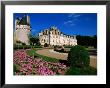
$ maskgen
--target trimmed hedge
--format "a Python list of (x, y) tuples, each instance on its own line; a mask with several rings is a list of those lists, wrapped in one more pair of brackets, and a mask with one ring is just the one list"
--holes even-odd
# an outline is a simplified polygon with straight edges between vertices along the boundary
[(82, 67), (89, 66), (90, 60), (89, 54), (85, 47), (77, 45), (77, 46), (72, 47), (69, 52), (68, 55), (68, 59), (67, 59), (70, 66), (71, 67)]
[(14, 49), (16, 50), (17, 49), (24, 49), (37, 48), (42, 48), (42, 46), (36, 46), (26, 45), (22, 46), (24, 45), (14, 45)]
[(72, 48), (74, 46), (63, 46), (66, 48)]

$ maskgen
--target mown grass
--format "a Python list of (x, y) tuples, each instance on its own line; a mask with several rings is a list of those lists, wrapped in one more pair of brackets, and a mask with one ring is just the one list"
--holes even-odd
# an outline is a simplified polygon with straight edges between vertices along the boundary
[(36, 57), (41, 58), (46, 61), (51, 62), (59, 62), (59, 60), (58, 59), (45, 56), (41, 55), (35, 52), (39, 49), (30, 49), (32, 50), (28, 50), (27, 53), (29, 56), (36, 58)]

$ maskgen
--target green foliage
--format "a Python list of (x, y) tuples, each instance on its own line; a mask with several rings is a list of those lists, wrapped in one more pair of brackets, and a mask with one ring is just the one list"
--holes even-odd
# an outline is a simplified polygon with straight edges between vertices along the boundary
[(96, 35), (92, 36), (82, 36), (78, 35), (77, 37), (76, 35), (78, 45), (87, 46), (87, 47), (90, 46), (94, 46), (92, 47), (97, 48), (97, 36)]
[(63, 46), (66, 48), (72, 48), (74, 46)]
[(30, 44), (33, 45), (40, 45), (39, 38), (34, 36), (30, 36)]
[(14, 72), (19, 72), (20, 70), (19, 65), (15, 65), (15, 63), (13, 67), (14, 67), (13, 71), (14, 69)]
[[(25, 49), (38, 48), (43, 48), (40, 46), (36, 46), (38, 45), (33, 46), (29, 45), (14, 45), (14, 50), (19, 49)], [(24, 48), (24, 46), (25, 46), (25, 47)]]
[(77, 46), (72, 47), (69, 52), (68, 55), (68, 63), (69, 63), (71, 67), (82, 67), (80, 68), (87, 66), (89, 66), (90, 60), (89, 54), (87, 50), (86, 51), (85, 47), (77, 45)]
[(78, 67), (68, 69), (68, 72), (67, 70), (66, 75), (97, 75), (97, 69), (89, 66), (88, 67), (80, 68), (76, 68)]
[(64, 49), (62, 49), (59, 51), (64, 53)]
[(27, 44), (23, 43), (21, 44), (24, 46)]

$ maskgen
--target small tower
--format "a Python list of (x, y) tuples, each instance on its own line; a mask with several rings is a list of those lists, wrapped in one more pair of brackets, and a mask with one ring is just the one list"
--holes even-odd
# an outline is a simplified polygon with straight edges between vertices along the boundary
[(30, 18), (27, 14), (27, 24), (30, 24)]
[(23, 15), (25, 16), (20, 19), (18, 17), (15, 21), (15, 26), (14, 39), (15, 44), (17, 44), (18, 41), (22, 43), (25, 43), (26, 45), (30, 45), (29, 40), (30, 28), (31, 30), (30, 25), (30, 17), (27, 15)]

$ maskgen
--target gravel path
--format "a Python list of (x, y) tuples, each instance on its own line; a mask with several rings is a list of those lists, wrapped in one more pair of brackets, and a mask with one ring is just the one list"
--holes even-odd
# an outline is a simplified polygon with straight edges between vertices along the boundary
[(35, 51), (39, 54), (50, 57), (57, 58), (55, 59), (67, 60), (67, 58), (68, 54), (66, 52), (65, 54), (53, 51), (52, 49), (44, 49), (40, 50)]
[[(66, 53), (61, 53), (57, 52), (52, 49), (44, 49), (40, 50), (37, 50), (36, 53), (38, 53), (38, 54), (50, 57), (57, 58), (55, 59), (67, 60), (68, 54)], [(97, 61), (96, 56), (92, 56), (91, 54), (90, 59), (90, 66), (97, 68)]]

